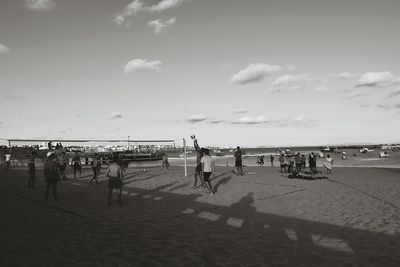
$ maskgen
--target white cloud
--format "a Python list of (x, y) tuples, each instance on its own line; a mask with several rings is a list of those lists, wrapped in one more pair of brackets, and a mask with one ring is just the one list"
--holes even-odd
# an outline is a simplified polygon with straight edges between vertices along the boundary
[(10, 49), (5, 46), (6, 45), (0, 44), (0, 54), (5, 54), (10, 52)]
[(316, 92), (325, 92), (329, 90), (325, 85), (321, 85), (314, 88), (315, 93)]
[(238, 118), (240, 119), (231, 123), (236, 124), (260, 124), (269, 122), (269, 120), (263, 116), (258, 116), (254, 117), (250, 116), (245, 116), (240, 118)]
[(287, 65), (287, 70), (292, 71), (297, 70), (297, 67), (293, 65)]
[(217, 124), (225, 122), (225, 120), (223, 119), (217, 118), (213, 118), (215, 119), (210, 119), (208, 122), (212, 124)]
[(160, 61), (148, 61), (144, 59), (134, 59), (130, 61), (124, 66), (124, 72), (127, 73), (134, 72), (138, 70), (146, 70), (161, 71), (160, 66), (163, 63)]
[(392, 73), (388, 71), (383, 71), (385, 72), (369, 72), (362, 75), (355, 86), (358, 87), (382, 87), (389, 86), (394, 84), (399, 83), (399, 78), (396, 78)]
[(231, 109), (231, 112), (239, 114), (247, 113), (248, 111), (248, 110), (243, 108), (240, 108), (236, 109)]
[(263, 63), (253, 63), (249, 65), (244, 69), (240, 71), (232, 77), (230, 81), (237, 84), (241, 84), (241, 85), (253, 82), (258, 82), (265, 78), (268, 75), (282, 70), (282, 67), (278, 65), (271, 65)]
[(197, 115), (193, 115), (188, 118), (188, 121), (192, 123), (195, 123), (199, 122), (204, 121), (207, 119), (206, 116), (205, 116), (202, 114), (195, 114)]
[(346, 79), (350, 79), (358, 77), (358, 75), (353, 73), (345, 72), (341, 72), (343, 73), (332, 74), (329, 76), (333, 78)]
[(159, 13), (164, 11), (168, 9), (179, 7), (183, 2), (186, 2), (190, 0), (162, 0), (156, 4), (155, 5), (147, 6), (145, 4), (142, 0), (134, 0), (124, 8), (124, 10), (119, 13), (115, 15), (114, 22), (120, 25), (124, 24), (126, 17), (127, 17), (131, 16), (140, 12), (155, 13), (153, 12)]
[(310, 118), (306, 118), (303, 116), (299, 115), (292, 118), (282, 118), (274, 120), (273, 123), (275, 125), (278, 127), (308, 127), (315, 126), (317, 122), (316, 120)]
[(152, 30), (155, 34), (158, 34), (162, 32), (168, 28), (175, 24), (176, 20), (176, 18), (172, 18), (168, 20), (167, 19), (164, 23), (163, 21), (159, 19), (151, 21), (148, 22), (148, 25)]
[(344, 97), (344, 98), (351, 99), (359, 97), (363, 95), (360, 91), (354, 91), (347, 93)]
[(42, 11), (51, 10), (55, 8), (55, 4), (54, 0), (23, 0), (24, 2), (24, 6), (28, 9), (38, 11)]
[(113, 112), (110, 114), (110, 118), (113, 119), (118, 119), (123, 117), (121, 113), (119, 112)]
[(395, 97), (400, 95), (400, 89), (396, 89), (398, 90), (392, 91), (391, 94), (390, 92), (386, 98), (390, 98)]
[(312, 80), (309, 74), (300, 74), (296, 75), (286, 74), (280, 77), (279, 77), (274, 81), (271, 84), (272, 87), (280, 87), (289, 84), (294, 84), (306, 82)]

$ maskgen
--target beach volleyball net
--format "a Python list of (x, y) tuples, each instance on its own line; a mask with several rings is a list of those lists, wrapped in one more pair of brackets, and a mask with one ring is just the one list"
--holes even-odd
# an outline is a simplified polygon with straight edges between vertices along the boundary
[(2, 158), (7, 154), (11, 154), (12, 165), (20, 165), (29, 160), (33, 151), (35, 151), (38, 158), (44, 158), (49, 151), (61, 152), (63, 151), (70, 155), (77, 151), (83, 157), (93, 157), (94, 153), (104, 156), (117, 153), (131, 160), (142, 160), (161, 159), (164, 153), (172, 153), (177, 150), (175, 140), (171, 139), (145, 140), (137, 140), (128, 138), (128, 139), (80, 139), (6, 139), (0, 151)]

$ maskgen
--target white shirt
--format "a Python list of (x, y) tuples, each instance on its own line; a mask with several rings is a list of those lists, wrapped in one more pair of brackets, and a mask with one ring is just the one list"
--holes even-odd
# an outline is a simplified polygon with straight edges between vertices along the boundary
[(5, 154), (6, 160), (6, 162), (10, 161), (10, 159), (11, 155), (9, 154)]
[(213, 168), (212, 164), (213, 162), (211, 156), (207, 155), (204, 155), (201, 159), (201, 163), (203, 163), (203, 172), (213, 172)]

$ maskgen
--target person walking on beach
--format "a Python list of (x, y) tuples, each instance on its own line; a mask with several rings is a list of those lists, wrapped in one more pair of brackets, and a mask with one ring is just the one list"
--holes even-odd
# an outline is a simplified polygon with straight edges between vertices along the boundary
[(214, 191), (213, 190), (210, 182), (210, 178), (211, 174), (215, 171), (215, 165), (210, 155), (209, 149), (204, 149), (204, 154), (202, 158), (201, 159), (202, 168), (204, 181), (206, 186), (210, 193), (210, 195), (214, 195)]
[(299, 173), (301, 172), (302, 165), (302, 161), (299, 151), (298, 154), (297, 152), (295, 156), (296, 172)]
[(290, 173), (294, 171), (294, 167), (295, 163), (294, 157), (291, 155), (289, 155), (287, 159), (289, 161), (288, 172)]
[(162, 163), (161, 170), (165, 169), (164, 168), (165, 166), (168, 171), (169, 167), (168, 157), (166, 153), (163, 153), (162, 159)]
[(63, 151), (59, 154), (58, 158), (58, 162), (57, 162), (60, 175), (63, 180), (66, 180), (66, 177), (65, 172), (68, 160), (67, 156), (65, 151)]
[(243, 176), (244, 174), (242, 167), (242, 155), (243, 153), (239, 146), (237, 146), (237, 148), (235, 152), (234, 153), (235, 160), (236, 174), (239, 176)]
[(11, 154), (7, 153), (6, 155), (5, 153), (5, 168), (6, 170), (10, 170), (11, 162)]
[(316, 156), (312, 151), (309, 157), (309, 162), (310, 172), (313, 174), (317, 173), (317, 167), (316, 169), (317, 163), (317, 158)]
[(109, 186), (108, 199), (108, 205), (111, 205), (112, 193), (114, 188), (118, 190), (119, 190), (118, 195), (118, 204), (122, 206), (122, 194), (123, 176), (123, 172), (121, 167), (118, 163), (118, 156), (114, 155), (111, 162), (108, 167), (107, 172), (106, 170), (106, 175), (109, 179), (108, 188)]
[(55, 200), (57, 200), (57, 184), (60, 179), (60, 176), (58, 170), (57, 165), (55, 161), (56, 157), (54, 153), (55, 152), (48, 152), (47, 154), (47, 158), (44, 165), (44, 174), (46, 183), (45, 196), (45, 200), (48, 200), (48, 197), (51, 189), (54, 199)]
[(97, 153), (95, 153), (93, 159), (91, 163), (91, 167), (93, 171), (93, 176), (89, 183), (90, 184), (92, 184), (94, 179), (95, 180), (97, 185), (98, 183), (99, 185), (98, 178), (100, 171), (101, 166), (101, 162)]
[(191, 138), (192, 138), (194, 143), (194, 147), (196, 151), (196, 166), (194, 176), (194, 183), (192, 188), (194, 189), (197, 188), (197, 181), (200, 180), (201, 185), (199, 186), (203, 186), (204, 184), (203, 176), (202, 171), (201, 159), (203, 155), (203, 149), (201, 149), (196, 138), (195, 139), (195, 135), (192, 135)]
[(326, 157), (325, 161), (324, 162), (325, 170), (327, 174), (332, 174), (332, 170), (333, 160), (330, 156), (329, 153)]
[(272, 154), (270, 157), (271, 166), (274, 166), (274, 157)]
[(35, 161), (36, 153), (34, 150), (31, 154), (31, 157), (28, 163), (28, 171), (29, 175), (28, 184), (28, 188), (34, 188), (35, 180), (36, 176), (36, 172)]
[(81, 176), (81, 161), (78, 151), (76, 151), (75, 154), (72, 159), (72, 165), (74, 176), (74, 180), (76, 180), (76, 173), (79, 169), (79, 179)]
[(281, 169), (280, 170), (281, 174), (283, 172), (286, 172), (286, 164), (285, 155), (282, 153), (279, 158), (280, 166)]
[(306, 157), (303, 153), (301, 157), (302, 169), (305, 169), (306, 167)]

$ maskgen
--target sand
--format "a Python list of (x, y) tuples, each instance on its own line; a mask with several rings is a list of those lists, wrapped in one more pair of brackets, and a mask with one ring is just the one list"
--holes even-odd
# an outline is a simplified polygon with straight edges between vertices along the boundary
[(59, 184), (59, 201), (44, 201), (44, 185), (41, 170), (37, 170), (38, 177), (35, 190), (26, 188), (27, 169), (0, 171), (0, 189), (1, 233), (0, 266), (400, 266), (400, 217), (400, 170), (380, 168), (334, 168), (330, 179), (289, 179), (275, 167), (249, 167), (244, 170), (250, 174), (240, 177), (232, 173), (232, 168), (218, 167), (212, 182), (218, 192), (210, 197), (204, 188), (192, 189), (192, 177), (184, 177), (182, 167), (173, 167), (167, 171), (154, 168), (130, 168), (126, 170), (126, 179), (123, 191), (123, 206), (118, 206), (115, 195), (112, 206), (107, 205), (107, 185), (103, 170), (99, 185), (88, 185), (91, 174), (89, 169), (84, 170), (82, 179), (75, 181), (70, 180)]

